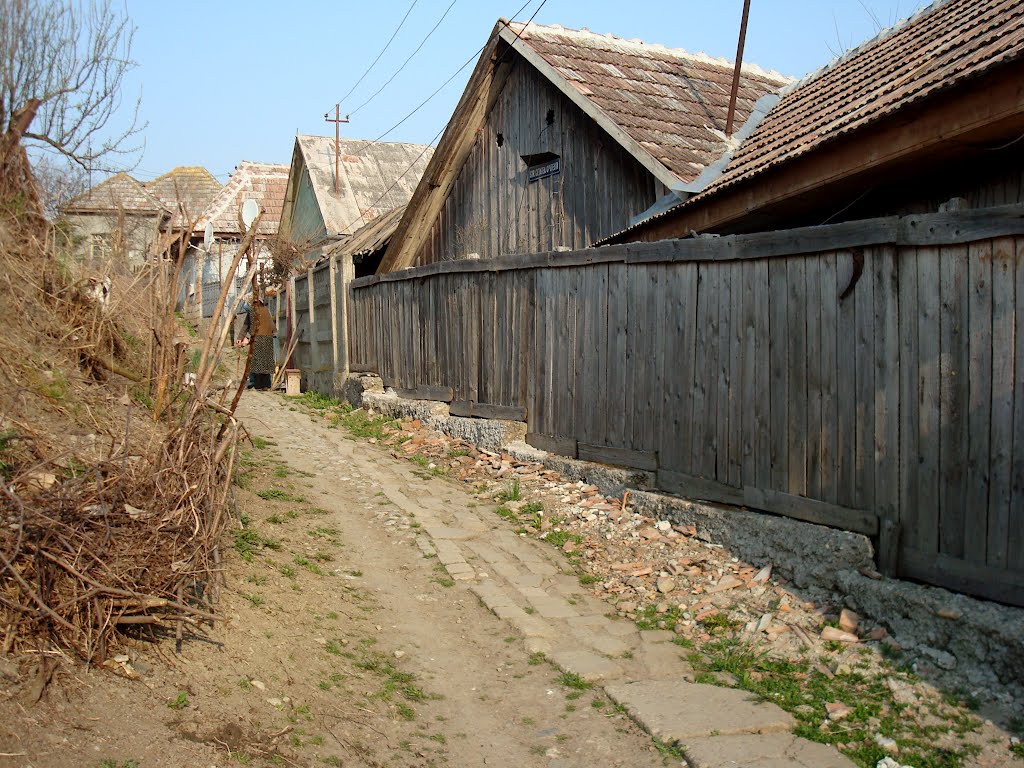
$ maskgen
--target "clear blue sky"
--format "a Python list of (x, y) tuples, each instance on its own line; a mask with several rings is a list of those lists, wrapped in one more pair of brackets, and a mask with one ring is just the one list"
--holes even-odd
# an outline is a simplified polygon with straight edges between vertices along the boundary
[[(139, 67), (130, 74), (125, 97), (141, 92), (146, 148), (133, 173), (145, 181), (178, 165), (204, 165), (222, 181), (240, 160), (289, 163), (296, 133), (334, 135), (322, 116), (349, 90), (391, 36), (405, 12), (412, 11), (391, 46), (355, 92), (342, 105), (342, 114), (353, 111), (390, 77), (445, 12), (452, 0), (447, 0), (382, 0), (351, 2), (300, 0), (177, 0), (172, 4), (153, 0), (126, 0), (127, 11), (137, 29), (132, 53)], [(796, 77), (827, 63), (836, 53), (860, 43), (925, 4), (925, 0), (753, 0), (744, 60)], [(548, 0), (535, 21), (589, 30), (734, 59), (742, 0)], [(456, 0), (449, 13), (411, 62), (382, 93), (342, 125), (343, 137), (373, 139), (389, 129), (481, 48), (498, 17), (513, 15), (525, 0)], [(447, 122), (472, 69), (471, 63), (435, 98), (386, 139), (429, 144)], [(518, 20), (528, 19), (542, 0), (531, 0)]]

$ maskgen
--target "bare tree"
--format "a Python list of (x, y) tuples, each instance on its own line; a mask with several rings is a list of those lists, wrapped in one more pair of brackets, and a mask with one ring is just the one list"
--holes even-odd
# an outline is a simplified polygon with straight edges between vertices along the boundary
[(57, 216), (60, 206), (85, 192), (88, 188), (89, 179), (87, 171), (70, 162), (63, 162), (49, 155), (42, 155), (32, 160), (32, 171), (38, 188), (45, 213), (51, 220)]
[(135, 65), (130, 56), (134, 29), (125, 13), (113, 11), (110, 0), (0, 0), (0, 165), (0, 170), (14, 162), (23, 164), (25, 144), (35, 144), (59, 154), (86, 170), (113, 171), (141, 147), (133, 142), (143, 128), (138, 121), (138, 99), (121, 129), (107, 132), (116, 113), (120, 117), (123, 78)]

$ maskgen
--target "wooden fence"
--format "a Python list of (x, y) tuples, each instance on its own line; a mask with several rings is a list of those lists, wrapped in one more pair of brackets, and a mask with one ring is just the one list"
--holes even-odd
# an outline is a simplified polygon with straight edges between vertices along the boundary
[(881, 219), (757, 235), (667, 241), (485, 261), (456, 261), (354, 281), (349, 308), (348, 350), (352, 370), (373, 370), (405, 396), (451, 401), (451, 413), (526, 420), (531, 444), (557, 453), (652, 471), (660, 488), (686, 496), (741, 505), (874, 536), (884, 571), (1015, 604), (1024, 605), (1024, 313), (1015, 310), (1024, 293), (1024, 206), (997, 209)]
[(347, 366), (345, 334), (347, 284), (351, 281), (351, 269), (347, 270), (332, 255), (290, 280), (288, 294), (292, 303), (292, 317), (290, 331), (298, 336), (290, 363), (302, 371), (302, 388), (331, 393), (335, 386), (335, 375), (345, 371)]

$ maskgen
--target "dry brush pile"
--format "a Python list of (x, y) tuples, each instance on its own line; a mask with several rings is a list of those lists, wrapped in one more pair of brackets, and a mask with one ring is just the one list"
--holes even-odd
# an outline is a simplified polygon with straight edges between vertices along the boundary
[(92, 663), (103, 662), (125, 632), (150, 636), (196, 630), (213, 619), (219, 584), (219, 540), (230, 521), (232, 474), (241, 427), (232, 416), (245, 379), (231, 388), (215, 381), (234, 309), (221, 297), (216, 318), (205, 338), (192, 338), (174, 311), (188, 229), (164, 240), (162, 255), (140, 272), (88, 269), (71, 259), (58, 230), (7, 210), (0, 212), (0, 379), (7, 381), (0, 390), (0, 651), (67, 650)]

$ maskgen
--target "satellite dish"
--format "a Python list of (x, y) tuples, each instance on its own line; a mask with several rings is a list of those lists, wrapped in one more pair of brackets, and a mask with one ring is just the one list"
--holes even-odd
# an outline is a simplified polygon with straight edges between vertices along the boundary
[(242, 204), (241, 213), (242, 221), (247, 229), (252, 225), (259, 213), (259, 205), (255, 200), (249, 199)]
[(214, 242), (214, 227), (213, 227), (212, 221), (207, 223), (204, 232), (204, 249), (208, 251)]

